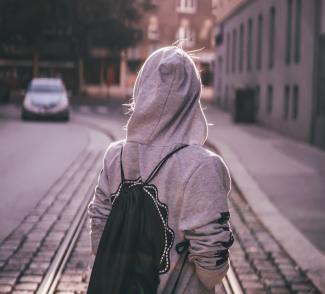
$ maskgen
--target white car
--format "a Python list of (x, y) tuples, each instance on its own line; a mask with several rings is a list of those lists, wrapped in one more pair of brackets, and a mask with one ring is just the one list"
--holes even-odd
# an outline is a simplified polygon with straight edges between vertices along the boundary
[(60, 119), (67, 121), (69, 120), (69, 101), (66, 89), (61, 79), (55, 78), (34, 78), (31, 82), (28, 88), (23, 102), (22, 111), (21, 115), (23, 120), (38, 118)]

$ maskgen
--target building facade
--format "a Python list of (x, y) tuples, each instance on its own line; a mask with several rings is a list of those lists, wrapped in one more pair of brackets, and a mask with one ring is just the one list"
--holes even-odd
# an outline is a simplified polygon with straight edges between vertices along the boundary
[[(195, 53), (197, 63), (200, 67), (204, 85), (213, 85), (212, 70), (214, 59), (214, 39), (213, 30), (215, 19), (212, 13), (212, 0), (152, 0), (153, 9), (146, 11), (138, 26), (143, 32), (141, 40), (136, 46), (126, 50), (120, 54), (112, 53), (106, 48), (90, 47), (86, 55), (77, 61), (71, 50), (67, 49), (58, 58), (42, 54), (38, 63), (39, 71), (36, 75), (33, 71), (33, 61), (30, 57), (31, 53), (18, 58), (14, 53), (12, 57), (0, 56), (0, 79), (5, 80), (12, 89), (24, 89), (33, 76), (59, 76), (63, 78), (69, 89), (74, 89), (75, 93), (81, 92), (89, 95), (119, 97), (123, 99), (131, 94), (134, 82), (138, 71), (145, 60), (153, 51), (163, 46), (170, 46), (178, 40), (182, 42), (184, 50), (188, 51), (202, 49)], [(59, 49), (64, 46), (60, 44)], [(56, 54), (60, 50), (55, 50)]]
[[(217, 47), (214, 86), (214, 96), (218, 105), (227, 111), (232, 111), (237, 90), (244, 89), (253, 90), (255, 98), (255, 110), (257, 122), (282, 133), (303, 141), (312, 143), (318, 146), (325, 147), (325, 117), (324, 64), (325, 9), (323, 0), (231, 0), (227, 1), (217, 0), (214, 4), (217, 23), (215, 30), (215, 39)], [(226, 7), (218, 10), (221, 5)]]
[(170, 46), (178, 41), (183, 41), (183, 49), (187, 51), (200, 50), (194, 54), (197, 56), (196, 62), (200, 68), (203, 84), (208, 86), (213, 84), (212, 70), (214, 59), (214, 37), (213, 30), (215, 18), (212, 12), (212, 0), (153, 0), (155, 8), (146, 14), (141, 24), (144, 33), (143, 39), (136, 47), (130, 48), (126, 51), (127, 69), (127, 83), (128, 87), (132, 87), (139, 67), (150, 54), (157, 49), (164, 46)]

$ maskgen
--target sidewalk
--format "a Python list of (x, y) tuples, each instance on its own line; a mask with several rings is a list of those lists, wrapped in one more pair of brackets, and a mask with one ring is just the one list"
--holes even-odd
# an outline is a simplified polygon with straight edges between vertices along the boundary
[(229, 166), (234, 181), (258, 217), (284, 248), (320, 289), (325, 290), (325, 199), (325, 152), (303, 143), (285, 137), (272, 131), (256, 125), (233, 124), (229, 115), (209, 105), (205, 111), (209, 122), (215, 125), (209, 127), (209, 141), (217, 147)]

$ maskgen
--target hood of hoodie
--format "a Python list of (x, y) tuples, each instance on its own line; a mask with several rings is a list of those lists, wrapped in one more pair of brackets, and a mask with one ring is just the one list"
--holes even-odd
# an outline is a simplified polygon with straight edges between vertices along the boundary
[(203, 145), (207, 137), (207, 123), (201, 106), (200, 99), (202, 88), (201, 79), (193, 61), (190, 56), (181, 49), (176, 47), (166, 47), (158, 50), (151, 54), (142, 67), (137, 77), (135, 84), (133, 93), (134, 103), (134, 110), (127, 124), (127, 136), (126, 141), (155, 146), (171, 146), (179, 143)]

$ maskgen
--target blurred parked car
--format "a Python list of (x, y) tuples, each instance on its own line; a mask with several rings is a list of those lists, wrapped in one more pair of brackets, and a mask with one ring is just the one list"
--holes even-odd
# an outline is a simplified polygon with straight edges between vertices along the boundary
[(66, 121), (70, 120), (69, 119), (69, 101), (66, 89), (61, 79), (53, 78), (34, 78), (31, 82), (28, 88), (23, 102), (22, 111), (21, 115), (23, 120), (38, 118), (54, 119), (58, 119)]
[(4, 82), (0, 80), (0, 103), (8, 103), (10, 98), (10, 90), (8, 85)]

